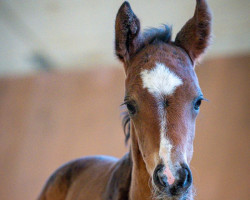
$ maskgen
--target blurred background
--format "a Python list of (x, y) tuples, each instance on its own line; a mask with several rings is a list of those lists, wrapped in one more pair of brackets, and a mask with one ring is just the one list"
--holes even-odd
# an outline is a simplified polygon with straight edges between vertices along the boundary
[[(114, 24), (116, 13), (123, 1), (119, 0), (100, 1), (72, 0), (40, 0), (36, 1), (28, 0), (0, 0), (0, 178), (0, 200), (20, 200), (36, 199), (46, 180), (55, 169), (67, 161), (86, 155), (104, 154), (120, 157), (128, 150), (124, 144), (124, 137), (122, 129), (119, 105), (122, 103), (124, 91), (124, 75), (122, 66), (114, 56)], [(250, 175), (249, 128), (250, 43), (250, 16), (249, 12), (250, 0), (209, 0), (214, 18), (213, 28), (214, 36), (213, 43), (203, 61), (196, 69), (205, 97), (209, 99), (209, 103), (204, 103), (198, 118), (193, 160), (191, 166), (194, 176), (198, 200), (222, 200), (249, 199)], [(141, 21), (142, 28), (159, 26), (163, 23), (173, 25), (173, 38), (183, 25), (193, 14), (195, 6), (195, 0), (158, 0), (152, 1), (130, 0), (131, 5), (134, 11)]]

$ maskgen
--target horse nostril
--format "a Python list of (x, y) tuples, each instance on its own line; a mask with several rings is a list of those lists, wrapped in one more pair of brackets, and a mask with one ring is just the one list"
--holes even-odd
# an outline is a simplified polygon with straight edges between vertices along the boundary
[(182, 167), (182, 169), (180, 171), (180, 178), (179, 183), (178, 185), (183, 188), (187, 188), (190, 187), (191, 183), (192, 185), (192, 174), (190, 169), (185, 163)]
[(183, 187), (186, 187), (188, 185), (188, 181), (189, 173), (187, 169), (184, 169), (184, 174), (185, 174), (183, 182)]
[(158, 165), (155, 170), (154, 173), (153, 178), (156, 185), (159, 185), (165, 187), (168, 185), (167, 178), (164, 174), (163, 176), (162, 170), (163, 172), (163, 167), (165, 166), (161, 165)]

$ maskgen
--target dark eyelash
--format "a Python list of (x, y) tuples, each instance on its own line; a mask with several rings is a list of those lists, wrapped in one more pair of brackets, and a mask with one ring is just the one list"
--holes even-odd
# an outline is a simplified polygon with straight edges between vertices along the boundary
[(128, 100), (124, 100), (124, 102), (119, 106), (124, 106), (131, 103), (132, 102)]
[(124, 99), (123, 105), (124, 104), (128, 104), (126, 103), (130, 102), (130, 97), (129, 96), (125, 96)]
[(202, 96), (201, 98), (200, 96), (200, 100), (208, 102), (210, 101)]
[(128, 103), (126, 102), (122, 102), (124, 103), (120, 104), (120, 106), (124, 106)]

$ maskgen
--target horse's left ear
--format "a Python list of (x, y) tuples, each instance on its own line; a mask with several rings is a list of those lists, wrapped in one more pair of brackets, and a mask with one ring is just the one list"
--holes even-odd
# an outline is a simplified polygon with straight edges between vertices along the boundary
[(196, 7), (194, 15), (183, 27), (176, 37), (175, 42), (176, 45), (181, 47), (186, 50), (193, 62), (195, 63), (198, 59), (202, 53), (204, 53), (209, 44), (211, 36), (211, 28), (212, 18), (211, 13), (206, 0), (196, 0)]
[(136, 53), (138, 49), (142, 46), (142, 39), (140, 33), (140, 22), (139, 20), (132, 10), (129, 3), (125, 1), (121, 6), (118, 12), (116, 17), (115, 28), (115, 51), (117, 56), (125, 65), (125, 71), (130, 60)]

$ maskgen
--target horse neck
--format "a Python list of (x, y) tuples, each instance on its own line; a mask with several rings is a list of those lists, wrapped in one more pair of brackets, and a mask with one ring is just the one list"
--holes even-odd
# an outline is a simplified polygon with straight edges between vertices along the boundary
[(141, 200), (150, 199), (151, 195), (151, 192), (149, 187), (150, 179), (149, 175), (139, 149), (138, 144), (133, 127), (131, 125), (131, 148), (129, 153), (128, 153), (115, 164), (114, 166), (104, 194), (102, 199), (113, 200), (126, 200), (124, 199), (133, 200)]
[(131, 182), (132, 162), (131, 156), (129, 151), (129, 153), (125, 154), (112, 168), (109, 180), (106, 186), (105, 191), (103, 195), (103, 199), (108, 200), (122, 200), (129, 199), (129, 197), (128, 196)]
[(131, 150), (132, 164), (133, 162), (132, 168), (132, 172), (130, 188), (129, 196), (129, 200), (140, 200), (151, 199), (151, 193), (152, 195), (150, 188), (151, 179), (146, 169), (146, 167), (145, 162), (144, 162), (138, 145), (138, 141), (135, 135), (135, 131), (133, 125), (131, 124)]

